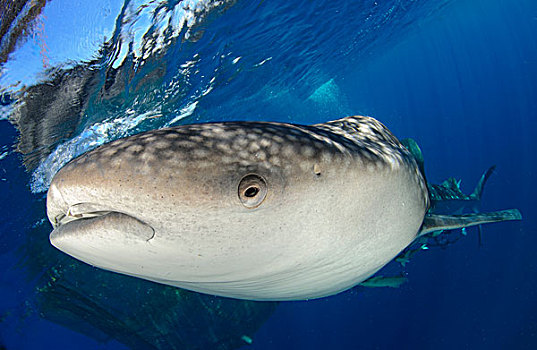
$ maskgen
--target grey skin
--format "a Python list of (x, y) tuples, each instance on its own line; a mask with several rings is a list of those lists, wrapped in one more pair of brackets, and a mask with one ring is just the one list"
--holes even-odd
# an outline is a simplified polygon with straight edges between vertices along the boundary
[(106, 144), (72, 161), (57, 173), (52, 182), (47, 197), (47, 214), (54, 228), (50, 238), (52, 244), (69, 255), (97, 267), (195, 291), (234, 298), (257, 300), (291, 300), (317, 298), (341, 292), (367, 279), (391, 260), (417, 237), (431, 231), (520, 218), (518, 211), (460, 216), (436, 216), (426, 213), (430, 204), (426, 185), (413, 157), (386, 127), (373, 118), (357, 116), (309, 126), (264, 122), (236, 122), (189, 125), (147, 132)]

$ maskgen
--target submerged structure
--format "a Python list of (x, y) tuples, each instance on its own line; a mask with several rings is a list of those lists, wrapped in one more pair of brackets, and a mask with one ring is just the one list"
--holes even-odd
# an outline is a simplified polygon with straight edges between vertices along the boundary
[(277, 304), (243, 301), (209, 296), (95, 269), (87, 265), (69, 259), (47, 270), (48, 281), (38, 288), (37, 299), (37, 307), (42, 317), (49, 320), (103, 342), (114, 339), (133, 349), (218, 349), (225, 350), (238, 348), (251, 342), (254, 334), (273, 312)]
[(86, 265), (72, 261), (51, 268), (49, 272), (50, 280), (38, 290), (37, 301), (41, 315), (49, 320), (103, 342), (114, 339), (133, 349), (217, 349), (222, 350), (235, 349), (252, 341), (253, 335), (271, 314), (277, 303), (260, 303), (221, 298), (197, 293), (98, 270)]
[(200, 294), (94, 268), (69, 257), (50, 247), (47, 241), (45, 225), (39, 225), (29, 236), (24, 248), (24, 258), (22, 262), (30, 278), (38, 280), (35, 298), (31, 303), (33, 309), (43, 318), (90, 337), (100, 342), (115, 340), (132, 349), (148, 350), (179, 349), (212, 349), (225, 350), (236, 349), (255, 341), (254, 333), (271, 315), (279, 303), (245, 301)]

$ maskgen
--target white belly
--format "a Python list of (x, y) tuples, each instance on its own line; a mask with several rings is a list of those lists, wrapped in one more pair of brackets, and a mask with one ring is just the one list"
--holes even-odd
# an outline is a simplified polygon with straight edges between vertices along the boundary
[[(162, 265), (140, 271), (142, 277), (156, 281), (201, 292), (230, 297), (258, 300), (288, 300), (317, 298), (337, 293), (352, 287), (369, 277), (390, 261), (415, 238), (422, 222), (425, 211), (422, 196), (411, 177), (402, 170), (398, 172), (362, 172), (348, 175), (343, 181), (311, 190), (296, 188), (290, 189), (286, 194), (286, 200), (280, 207), (260, 208), (256, 214), (240, 212), (226, 213), (228, 220), (222, 222), (221, 217), (207, 216), (205, 223), (197, 232), (170, 234), (173, 240), (153, 240), (149, 243), (154, 246), (155, 258), (162, 261)], [(213, 228), (223, 224), (218, 230)]]

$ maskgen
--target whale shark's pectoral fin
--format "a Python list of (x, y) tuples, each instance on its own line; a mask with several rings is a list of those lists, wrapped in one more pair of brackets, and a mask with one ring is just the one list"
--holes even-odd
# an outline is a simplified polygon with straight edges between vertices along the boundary
[(445, 230), (449, 230), (468, 227), (488, 223), (517, 220), (521, 220), (522, 216), (519, 210), (515, 209), (511, 209), (507, 210), (493, 212), (458, 215), (446, 215), (426, 214), (421, 228), (418, 237), (431, 232)]

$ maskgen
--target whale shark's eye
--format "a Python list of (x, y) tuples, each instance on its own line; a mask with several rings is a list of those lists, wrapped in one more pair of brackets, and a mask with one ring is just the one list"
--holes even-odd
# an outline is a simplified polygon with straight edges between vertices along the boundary
[(259, 192), (259, 188), (256, 186), (250, 186), (244, 191), (244, 195), (247, 197), (251, 198), (256, 196)]
[(267, 192), (267, 185), (265, 180), (261, 176), (254, 174), (250, 174), (243, 177), (240, 182), (238, 188), (238, 195), (241, 202), (246, 208), (256, 208), (262, 203), (266, 196)]

